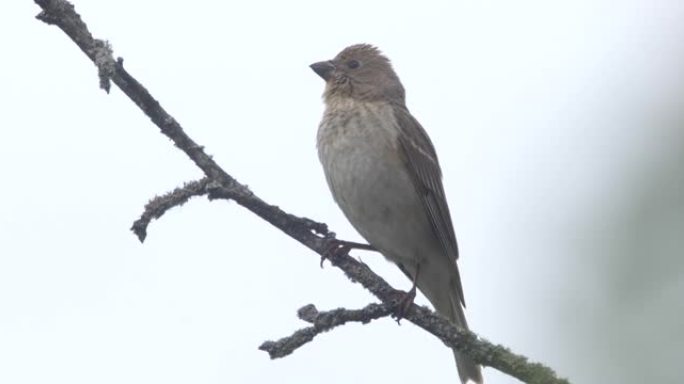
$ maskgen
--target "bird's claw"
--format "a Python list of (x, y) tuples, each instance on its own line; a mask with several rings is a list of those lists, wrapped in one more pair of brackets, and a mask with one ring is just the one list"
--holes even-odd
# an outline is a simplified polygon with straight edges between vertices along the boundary
[(323, 267), (323, 264), (326, 259), (332, 259), (338, 256), (346, 254), (352, 249), (357, 249), (371, 251), (377, 251), (377, 249), (371, 245), (351, 241), (341, 240), (333, 238), (328, 238), (327, 240), (326, 249), (321, 256), (320, 266)]
[(416, 287), (415, 285), (407, 292), (400, 291), (394, 301), (393, 305), (394, 307), (392, 317), (397, 321), (398, 325), (402, 319), (403, 319), (410, 309), (412, 304), (413, 304), (416, 296)]
[(340, 240), (334, 239), (330, 239), (326, 245), (326, 249), (321, 255), (320, 263), (320, 267), (323, 268), (324, 261), (326, 260), (335, 258), (341, 255), (346, 254), (351, 250), (351, 246), (345, 242)]

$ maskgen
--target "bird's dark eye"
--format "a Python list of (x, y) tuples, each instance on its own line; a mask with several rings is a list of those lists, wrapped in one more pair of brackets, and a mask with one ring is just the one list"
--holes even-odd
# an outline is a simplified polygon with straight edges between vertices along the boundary
[(360, 66), (360, 62), (352, 59), (352, 60), (347, 61), (346, 65), (351, 69), (355, 69), (359, 67)]

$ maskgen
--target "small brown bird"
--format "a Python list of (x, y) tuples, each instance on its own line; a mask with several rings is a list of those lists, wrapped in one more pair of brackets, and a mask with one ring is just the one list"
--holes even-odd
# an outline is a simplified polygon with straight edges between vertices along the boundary
[[(441, 179), (441, 171), (434, 148), (426, 132), (408, 110), (405, 103), (405, 91), (389, 60), (375, 47), (364, 43), (345, 48), (333, 59), (312, 64), (311, 68), (326, 81), (324, 99), (326, 108), (317, 133), (318, 153), (333, 197), (353, 226), (368, 242), (403, 271), (429, 300), (438, 312), (459, 326), (468, 329), (463, 309), (465, 303), (457, 264), (458, 248)], [(462, 384), (470, 380), (480, 384), (483, 380), (480, 367), (468, 357), (455, 350), (454, 354)]]

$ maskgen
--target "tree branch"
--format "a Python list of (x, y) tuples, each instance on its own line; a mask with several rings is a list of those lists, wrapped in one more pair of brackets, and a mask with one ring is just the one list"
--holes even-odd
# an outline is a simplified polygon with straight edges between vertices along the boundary
[(314, 305), (310, 304), (298, 310), (298, 317), (314, 325), (298, 330), (291, 335), (280, 339), (276, 341), (267, 341), (262, 344), (259, 349), (267, 352), (272, 359), (281, 358), (293, 353), (296, 349), (313, 340), (315, 336), (328, 331), (338, 326), (343, 325), (349, 322), (358, 322), (366, 324), (373, 320), (391, 315), (393, 310), (392, 306), (385, 304), (375, 304), (375, 303), (358, 310), (352, 310), (341, 308), (329, 311), (319, 312)]
[[(197, 165), (212, 182), (210, 197), (230, 198), (322, 256), (326, 255), (335, 236), (326, 225), (292, 215), (273, 205), (268, 204), (256, 196), (245, 186), (239, 183), (227, 173), (196, 143), (185, 133), (178, 122), (164, 110), (156, 99), (135, 79), (124, 69), (122, 59), (114, 60), (110, 46), (106, 41), (94, 39), (72, 5), (64, 0), (34, 0), (43, 10), (36, 18), (63, 30), (97, 66), (101, 87), (109, 91), (109, 78), (158, 126), (163, 133)], [(437, 337), (450, 348), (455, 348), (470, 356), (478, 363), (492, 367), (528, 383), (567, 384), (567, 380), (559, 379), (551, 369), (539, 364), (528, 362), (525, 357), (514, 354), (507, 349), (478, 338), (474, 333), (456, 327), (447, 320), (425, 308), (412, 304), (403, 317)], [(346, 254), (338, 254), (330, 259), (333, 265), (341, 269), (350, 280), (359, 283), (382, 301), (384, 305), (391, 305), (399, 292), (366, 266)]]
[(209, 183), (209, 179), (205, 177), (199, 180), (189, 182), (161, 196), (156, 196), (149, 201), (145, 206), (144, 211), (139, 219), (134, 222), (131, 229), (142, 243), (147, 235), (147, 228), (152, 219), (158, 219), (171, 208), (182, 205), (188, 201), (191, 197), (204, 195), (208, 193), (206, 188)]

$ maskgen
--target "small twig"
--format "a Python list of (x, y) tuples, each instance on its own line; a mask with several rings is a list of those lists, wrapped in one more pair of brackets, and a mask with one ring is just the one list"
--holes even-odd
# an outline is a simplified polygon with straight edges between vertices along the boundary
[(315, 336), (328, 331), (338, 326), (343, 325), (349, 322), (358, 322), (366, 324), (373, 320), (389, 316), (392, 312), (392, 307), (386, 304), (374, 304), (368, 305), (362, 309), (352, 310), (341, 308), (329, 311), (319, 312), (314, 305), (310, 304), (298, 310), (298, 317), (314, 325), (298, 330), (291, 335), (280, 339), (276, 341), (267, 341), (262, 344), (259, 349), (267, 352), (272, 359), (281, 358), (293, 353), (296, 349), (313, 340)]
[(206, 188), (209, 183), (209, 179), (205, 177), (199, 180), (188, 182), (181, 186), (161, 196), (156, 196), (149, 201), (145, 206), (144, 211), (139, 219), (134, 222), (131, 228), (141, 242), (144, 242), (147, 234), (147, 228), (152, 219), (158, 219), (170, 209), (184, 204), (191, 198), (195, 196), (200, 196), (208, 193)]

